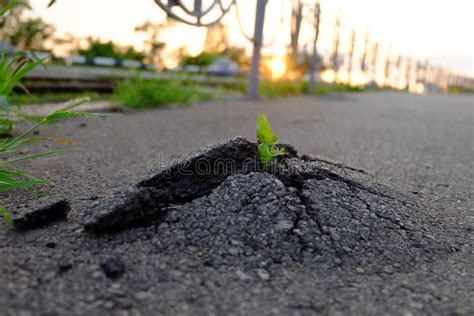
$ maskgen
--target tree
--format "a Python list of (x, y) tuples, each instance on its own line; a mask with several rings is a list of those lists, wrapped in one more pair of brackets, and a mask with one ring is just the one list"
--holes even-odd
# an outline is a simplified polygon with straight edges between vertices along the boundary
[(226, 49), (228, 40), (228, 31), (227, 26), (220, 22), (219, 22), (207, 28), (207, 32), (204, 46), (204, 50), (209, 53), (221, 53)]
[[(311, 71), (312, 63), (314, 63), (315, 67), (315, 71), (318, 72), (325, 70), (327, 67), (324, 62), (324, 58), (320, 53), (316, 52), (315, 58), (312, 51), (308, 51), (308, 47), (306, 44), (301, 55), (302, 56), (301, 60), (298, 64), (293, 66), (293, 73), (299, 76), (309, 73)], [(290, 64), (293, 57), (291, 54), (287, 56), (287, 63)]]
[(111, 41), (105, 42), (101, 42), (101, 41), (96, 39), (90, 38), (89, 41), (89, 47), (86, 49), (81, 49), (77, 52), (81, 55), (88, 57), (93, 57), (100, 56), (105, 57), (116, 58), (117, 56), (116, 49), (114, 43)]
[(220, 54), (211, 53), (205, 52), (203, 52), (196, 56), (184, 56), (181, 62), (181, 65), (185, 66), (190, 65), (197, 65), (203, 67), (205, 67), (211, 65), (219, 56), (220, 58)]
[[(5, 0), (0, 0), (0, 9), (6, 8), (8, 6), (13, 3), (17, 3), (17, 5), (10, 9), (6, 12), (0, 18), (0, 35), (8, 34), (6, 32), (10, 30), (15, 27), (19, 22), (21, 16), (25, 10), (30, 10), (31, 8), (28, 0), (23, 1)], [(6, 39), (0, 37), (1, 41)]]
[[(40, 18), (24, 18), (24, 12), (31, 9), (29, 5), (28, 1), (22, 1), (19, 5), (7, 13), (0, 21), (0, 41), (3, 41), (13, 45), (23, 50), (44, 50), (44, 44), (46, 40), (50, 39), (54, 32), (54, 28), (51, 24), (47, 23)], [(4, 1), (0, 0), (0, 8), (5, 6), (13, 1)]]
[(88, 38), (80, 37), (75, 36), (70, 33), (66, 33), (60, 36), (55, 36), (52, 38), (53, 48), (53, 54), (57, 49), (58, 55), (68, 56), (72, 55), (77, 54), (79, 49), (84, 47), (84, 43), (88, 43), (89, 39)]
[(226, 47), (223, 51), (216, 53), (204, 51), (199, 54), (195, 56), (183, 55), (180, 63), (182, 66), (193, 65), (197, 65), (202, 67), (206, 67), (210, 65), (215, 62), (219, 58), (224, 57), (229, 59), (235, 62), (242, 68), (248, 68), (250, 64), (250, 59), (245, 53), (245, 49), (240, 47)]
[(145, 35), (146, 37), (144, 44), (146, 48), (147, 62), (163, 67), (164, 66), (163, 59), (161, 54), (165, 46), (164, 42), (160, 40), (160, 36), (163, 31), (168, 28), (173, 27), (177, 23), (173, 19), (169, 18), (163, 23), (158, 23), (158, 24), (147, 21), (143, 24), (135, 28), (135, 32), (141, 33)]
[(97, 39), (89, 38), (89, 48), (85, 49), (81, 49), (77, 52), (81, 55), (91, 58), (98, 56), (114, 58), (118, 60), (131, 59), (142, 61), (144, 58), (145, 54), (141, 52), (136, 51), (133, 47), (122, 48), (118, 46), (111, 41), (106, 42), (102, 42)]
[(298, 49), (299, 37), (302, 23), (303, 19), (303, 10), (304, 6), (301, 0), (299, 0), (293, 4), (291, 18), (291, 43), (290, 45), (293, 64), (297, 64)]
[(126, 49), (122, 54), (121, 52), (121, 58), (125, 59), (129, 59), (143, 61), (145, 57), (145, 53), (137, 51), (132, 47), (131, 46), (127, 48)]
[(245, 53), (245, 48), (241, 47), (233, 46), (229, 46), (231, 47), (227, 47), (223, 52), (222, 55), (232, 60), (238, 64), (241, 68), (248, 69), (250, 66), (250, 60), (249, 56)]
[(23, 50), (44, 50), (44, 42), (51, 37), (54, 31), (53, 26), (49, 24), (44, 22), (41, 18), (29, 18), (19, 24), (17, 29), (12, 32), (9, 37), (9, 42), (13, 45)]

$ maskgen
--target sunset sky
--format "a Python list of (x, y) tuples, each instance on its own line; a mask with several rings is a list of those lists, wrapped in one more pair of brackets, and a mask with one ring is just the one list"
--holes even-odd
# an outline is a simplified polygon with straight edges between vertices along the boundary
[[(363, 37), (368, 30), (372, 40), (380, 43), (385, 48), (392, 43), (394, 56), (401, 54), (421, 60), (429, 59), (433, 64), (438, 64), (458, 72), (474, 76), (474, 43), (473, 39), (474, 21), (472, 14), (474, 10), (474, 0), (399, 0), (395, 1), (353, 0), (321, 0), (321, 7), (323, 12), (320, 48), (323, 52), (329, 49), (332, 37), (332, 26), (336, 15), (340, 13), (345, 27), (342, 36), (348, 36), (351, 27), (357, 31), (358, 47), (362, 46)], [(123, 44), (130, 44), (140, 47), (143, 39), (134, 32), (134, 28), (147, 20), (162, 22), (166, 14), (151, 0), (59, 0), (51, 9), (45, 9), (49, 0), (30, 0), (33, 7), (33, 15), (37, 15), (54, 24), (59, 34), (67, 32), (77, 36), (93, 36)], [(273, 44), (264, 49), (264, 53), (270, 55), (282, 55), (289, 40), (290, 0), (270, 0), (266, 17), (265, 42)], [(186, 45), (191, 53), (196, 54), (202, 49), (206, 30), (182, 25), (162, 37), (169, 47), (177, 47)], [(241, 18), (245, 29), (248, 34), (252, 33), (255, 10), (255, 0), (239, 0)], [(229, 37), (231, 44), (249, 47), (250, 45), (240, 33), (234, 9), (224, 20), (229, 28)], [(302, 29), (301, 44), (309, 42), (314, 32), (307, 26)], [(283, 27), (280, 27), (283, 13)]]

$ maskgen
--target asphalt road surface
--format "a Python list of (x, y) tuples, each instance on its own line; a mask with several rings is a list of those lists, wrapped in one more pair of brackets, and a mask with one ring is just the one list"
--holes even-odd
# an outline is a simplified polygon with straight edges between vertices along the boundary
[[(474, 313), (474, 256), (472, 247), (474, 223), (474, 98), (470, 96), (447, 96), (439, 95), (417, 96), (398, 93), (361, 93), (332, 95), (318, 98), (302, 96), (264, 101), (215, 101), (186, 108), (180, 107), (129, 113), (112, 117), (76, 119), (42, 130), (40, 135), (52, 135), (75, 141), (77, 147), (65, 156), (47, 158), (23, 164), (36, 176), (51, 179), (56, 185), (49, 190), (52, 197), (65, 197), (71, 200), (73, 209), (66, 224), (57, 224), (26, 233), (13, 232), (5, 223), (0, 223), (0, 283), (3, 289), (0, 294), (0, 314), (18, 314), (38, 311), (42, 313), (97, 313), (107, 311), (126, 311), (132, 314), (157, 312), (187, 314), (225, 313), (300, 314), (331, 314), (338, 315), (358, 313), (379, 315), (385, 313), (398, 315), (439, 314), (467, 315)], [(162, 277), (160, 287), (144, 287), (154, 267), (161, 272), (171, 264), (154, 257), (147, 246), (154, 230), (150, 228), (138, 228), (117, 237), (83, 238), (81, 210), (89, 204), (91, 197), (106, 195), (122, 185), (136, 180), (149, 168), (202, 145), (239, 135), (254, 139), (256, 115), (265, 112), (281, 142), (292, 144), (301, 154), (313, 154), (357, 167), (432, 206), (426, 210), (451, 226), (459, 247), (453, 255), (420, 267), (410, 272), (355, 277), (351, 279), (329, 275), (325, 280), (308, 272), (288, 271), (290, 282), (269, 281), (266, 274), (249, 288), (229, 281), (229, 276), (221, 270), (222, 278), (211, 272), (207, 281), (179, 270), (179, 262)], [(119, 280), (107, 280), (100, 271), (101, 260), (113, 255), (125, 257), (128, 272)], [(1, 201), (12, 209), (19, 205), (34, 204), (32, 196), (10, 192)], [(179, 281), (184, 272), (191, 285)], [(328, 285), (329, 296), (317, 291)], [(156, 259), (155, 266), (146, 260)], [(203, 285), (194, 292), (196, 283)]]

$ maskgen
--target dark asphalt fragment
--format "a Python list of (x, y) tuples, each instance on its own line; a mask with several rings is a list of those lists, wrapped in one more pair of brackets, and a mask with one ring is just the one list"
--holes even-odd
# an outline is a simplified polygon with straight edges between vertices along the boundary
[(172, 194), (172, 198), (179, 200), (185, 199), (189, 200), (209, 193), (230, 175), (247, 173), (258, 169), (258, 162), (256, 144), (250, 142), (244, 138), (239, 136), (219, 143), (201, 147), (172, 161), (163, 168), (150, 171), (146, 177), (138, 182), (137, 186), (142, 187), (152, 187), (158, 189), (167, 190)]
[(12, 215), (13, 222), (16, 228), (21, 230), (32, 229), (36, 228), (52, 223), (56, 221), (65, 219), (67, 215), (70, 210), (70, 205), (68, 201), (64, 200), (58, 200), (60, 201), (48, 202), (44, 203), (41, 205), (31, 209), (27, 206), (20, 209), (15, 210)]
[(140, 221), (158, 216), (167, 205), (184, 203), (208, 194), (230, 175), (250, 172), (259, 169), (256, 151), (256, 145), (241, 137), (237, 137), (226, 141), (208, 146), (201, 147), (195, 151), (173, 160), (167, 165), (151, 171), (141, 180), (135, 184), (121, 190), (110, 197), (96, 203), (90, 208), (86, 210), (85, 219), (85, 226), (87, 230), (96, 232), (111, 230), (128, 226)]
[(151, 216), (159, 213), (166, 204), (166, 197), (164, 197), (158, 192), (152, 188), (129, 186), (122, 189), (116, 192), (111, 196), (102, 200), (95, 201), (90, 208), (86, 210), (84, 223), (86, 230), (95, 232), (106, 231), (133, 225)]

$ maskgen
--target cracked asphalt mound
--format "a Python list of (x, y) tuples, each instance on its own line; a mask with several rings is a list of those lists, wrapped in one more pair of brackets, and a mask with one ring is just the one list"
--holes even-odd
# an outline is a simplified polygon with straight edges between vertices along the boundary
[[(410, 198), (386, 186), (377, 183), (362, 171), (309, 156), (299, 158), (293, 150), (279, 163), (269, 166), (268, 172), (262, 172), (256, 157), (256, 145), (238, 137), (222, 143), (202, 148), (173, 162), (163, 169), (153, 171), (144, 179), (93, 205), (86, 213), (86, 228), (96, 233), (135, 225), (140, 218), (142, 223), (151, 220), (159, 225), (153, 245), (164, 253), (186, 253), (208, 266), (243, 266), (247, 268), (265, 269), (273, 264), (330, 267), (337, 266), (362, 267), (367, 273), (405, 271), (422, 260), (431, 260), (438, 256), (451, 252), (451, 244), (441, 226)], [(211, 174), (194, 172), (199, 161), (206, 161), (212, 165), (221, 158), (234, 158), (233, 167), (219, 167), (217, 173)]]

